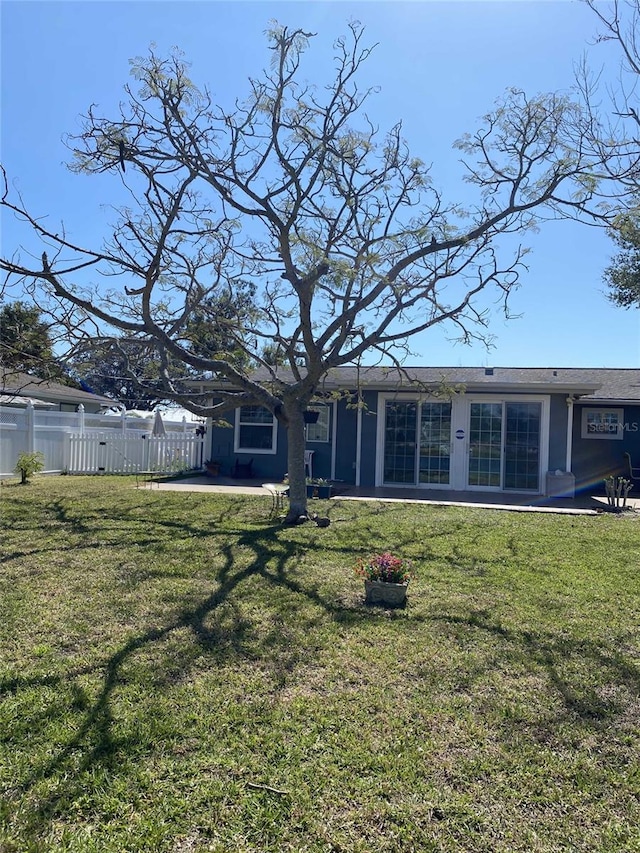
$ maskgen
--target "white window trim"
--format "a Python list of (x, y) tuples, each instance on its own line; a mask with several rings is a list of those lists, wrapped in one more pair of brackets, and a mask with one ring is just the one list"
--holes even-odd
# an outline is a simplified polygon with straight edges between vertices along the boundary
[(278, 423), (277, 419), (273, 415), (272, 432), (272, 445), (271, 449), (243, 447), (239, 446), (240, 426), (240, 408), (235, 408), (234, 438), (234, 453), (240, 453), (260, 455), (275, 455), (277, 452), (277, 443)]
[[(590, 440), (594, 439), (599, 440), (623, 440), (624, 430), (624, 408), (585, 407), (582, 409), (581, 426), (581, 438)], [(598, 413), (602, 415), (613, 414), (617, 415), (617, 427), (615, 432), (599, 431), (595, 430), (591, 432), (588, 429), (587, 419), (589, 414)]]
[[(513, 394), (469, 394), (464, 394), (451, 398), (451, 440), (452, 448), (450, 476), (450, 485), (432, 484), (414, 487), (431, 490), (444, 489), (459, 491), (492, 491), (513, 494), (513, 490), (509, 489), (469, 486), (468, 481), (469, 426), (470, 404), (478, 402), (499, 403), (522, 402), (534, 402), (541, 403), (539, 493), (543, 495), (545, 486), (544, 475), (548, 469), (550, 420), (550, 397), (545, 395)], [(387, 488), (394, 488), (392, 484), (383, 484), (384, 413), (386, 400), (411, 401), (419, 402), (430, 401), (443, 401), (440, 397), (399, 392), (379, 392), (378, 397), (378, 410), (376, 444), (376, 463), (375, 484)], [(457, 439), (455, 433), (462, 430), (462, 439)], [(524, 494), (537, 494), (532, 491)]]
[[(495, 492), (511, 494), (544, 494), (545, 486), (545, 475), (548, 470), (549, 454), (550, 412), (550, 396), (529, 395), (525, 394), (501, 395), (485, 394), (487, 395), (470, 395), (464, 399), (466, 407), (465, 420), (463, 488), (467, 491), (478, 491)], [(539, 488), (538, 492), (526, 490), (521, 492), (517, 490), (486, 486), (468, 486), (469, 462), (469, 439), (471, 404), (484, 402), (505, 404), (524, 402), (541, 403), (540, 441), (539, 454)], [(503, 443), (505, 424), (503, 421)]]
[[(454, 417), (457, 401), (455, 397), (449, 400), (433, 395), (417, 394), (409, 392), (378, 392), (377, 412), (376, 457), (375, 482), (376, 486), (383, 486), (390, 489), (397, 488), (404, 488), (428, 490), (452, 490), (453, 470), (450, 470), (450, 482), (445, 484), (441, 483), (420, 484), (416, 485), (388, 483), (384, 483), (384, 442), (386, 402), (390, 400), (401, 402), (414, 402), (418, 403), (433, 402), (449, 402), (451, 406), (451, 465), (454, 461), (453, 454)], [(359, 408), (358, 414), (362, 413)]]

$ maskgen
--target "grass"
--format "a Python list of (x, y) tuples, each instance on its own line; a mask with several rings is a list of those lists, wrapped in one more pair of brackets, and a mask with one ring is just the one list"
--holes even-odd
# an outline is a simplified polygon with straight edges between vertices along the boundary
[[(374, 851), (631, 853), (640, 849), (640, 580), (640, 520), (637, 515), (578, 517), (397, 504), (323, 503), (333, 521), (329, 528), (274, 526), (268, 517), (271, 498), (135, 490), (131, 478), (58, 478), (2, 486), (3, 556), (0, 586), (0, 847), (1, 853), (139, 853), (247, 853), (255, 851)], [(419, 568), (404, 611), (364, 607), (362, 583), (351, 571), (357, 557), (382, 547), (412, 558)]]

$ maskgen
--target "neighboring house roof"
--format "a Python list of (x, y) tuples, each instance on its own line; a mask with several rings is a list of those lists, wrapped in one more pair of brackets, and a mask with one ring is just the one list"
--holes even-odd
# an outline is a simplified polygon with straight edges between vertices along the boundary
[[(412, 390), (416, 383), (429, 387), (436, 387), (443, 384), (451, 386), (463, 385), (466, 391), (489, 390), (504, 392), (526, 390), (535, 392), (571, 394), (590, 402), (621, 401), (640, 404), (640, 368), (524, 368), (502, 367), (377, 367), (341, 367), (331, 369), (320, 383), (320, 390), (367, 388), (371, 390)], [(205, 388), (228, 387), (227, 383), (212, 380), (201, 383)], [(268, 381), (270, 375), (266, 369), (261, 369), (253, 375), (257, 381)], [(292, 378), (291, 370), (278, 370), (279, 376), (286, 381)]]
[(52, 402), (47, 402), (40, 399), (12, 394), (0, 393), (0, 405), (24, 408), (30, 404), (37, 408), (48, 408), (55, 407), (56, 404)]
[(90, 393), (58, 383), (45, 380), (27, 374), (6, 370), (0, 373), (0, 393), (3, 398), (12, 398), (15, 402), (19, 397), (32, 398), (35, 406), (39, 402), (51, 402), (76, 405), (89, 403), (93, 405), (116, 406), (118, 401), (101, 395)]

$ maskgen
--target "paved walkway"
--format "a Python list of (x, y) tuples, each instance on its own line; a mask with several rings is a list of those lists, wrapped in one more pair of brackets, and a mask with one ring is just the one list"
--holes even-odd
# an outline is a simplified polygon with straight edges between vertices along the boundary
[[(574, 499), (555, 499), (538, 496), (534, 498), (527, 496), (477, 492), (464, 494), (464, 499), (459, 492), (416, 489), (360, 488), (349, 486), (338, 486), (338, 493), (330, 500), (370, 500), (384, 502), (416, 503), (449, 506), (468, 506), (520, 512), (536, 512), (579, 515), (595, 515), (607, 509), (607, 502), (605, 496), (581, 495)], [(191, 492), (199, 492), (272, 496), (262, 485), (260, 481), (240, 481), (223, 478), (212, 479), (205, 476), (196, 476), (191, 478), (176, 480), (160, 480), (143, 483), (141, 487), (164, 490)], [(640, 511), (640, 497), (626, 501), (636, 511)]]

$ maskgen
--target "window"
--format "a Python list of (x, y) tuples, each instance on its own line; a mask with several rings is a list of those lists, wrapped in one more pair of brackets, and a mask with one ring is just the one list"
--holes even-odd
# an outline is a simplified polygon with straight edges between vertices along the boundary
[(270, 411), (260, 406), (242, 406), (236, 412), (235, 452), (276, 453), (276, 446), (277, 422)]
[(318, 421), (314, 424), (306, 424), (306, 438), (307, 442), (328, 442), (330, 435), (329, 425), (330, 423), (330, 409), (329, 405), (319, 404), (313, 406), (313, 410), (319, 412)]
[(624, 427), (623, 421), (624, 409), (606, 409), (584, 408), (582, 411), (582, 424), (581, 437), (588, 439), (609, 439), (622, 440)]

